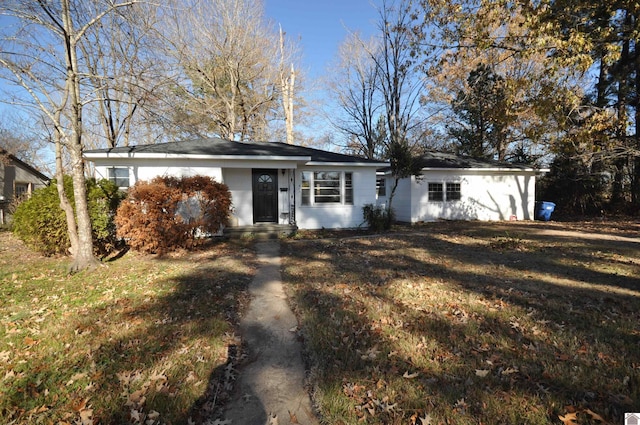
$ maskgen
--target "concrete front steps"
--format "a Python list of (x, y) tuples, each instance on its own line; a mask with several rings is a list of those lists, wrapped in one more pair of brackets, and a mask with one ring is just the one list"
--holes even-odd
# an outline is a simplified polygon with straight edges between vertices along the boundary
[(297, 229), (298, 229), (296, 225), (286, 225), (270, 223), (257, 223), (252, 226), (236, 226), (224, 228), (223, 235), (230, 238), (234, 238), (253, 237), (259, 239), (276, 239), (285, 236), (289, 236), (296, 233)]

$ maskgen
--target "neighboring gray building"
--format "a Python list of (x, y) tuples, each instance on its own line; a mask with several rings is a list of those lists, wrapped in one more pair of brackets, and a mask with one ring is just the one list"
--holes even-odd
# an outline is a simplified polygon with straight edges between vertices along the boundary
[(51, 179), (30, 165), (12, 155), (0, 148), (0, 225), (7, 224), (9, 217), (9, 205), (17, 198), (24, 196), (29, 196), (36, 189), (47, 186)]

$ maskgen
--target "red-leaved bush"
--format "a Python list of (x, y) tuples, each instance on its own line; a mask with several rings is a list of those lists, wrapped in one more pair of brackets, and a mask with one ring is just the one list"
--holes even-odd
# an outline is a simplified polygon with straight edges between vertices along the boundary
[(117, 235), (125, 240), (132, 249), (148, 253), (162, 253), (182, 248), (192, 248), (196, 243), (198, 236), (218, 233), (223, 225), (227, 225), (231, 204), (231, 195), (226, 185), (216, 182), (213, 178), (201, 176), (179, 178), (171, 177), (158, 177), (149, 182), (139, 182), (129, 189), (127, 198), (120, 204), (116, 215)]

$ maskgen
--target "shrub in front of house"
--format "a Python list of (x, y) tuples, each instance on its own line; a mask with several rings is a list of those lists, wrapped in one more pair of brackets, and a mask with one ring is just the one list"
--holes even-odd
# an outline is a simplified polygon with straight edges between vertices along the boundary
[(380, 231), (389, 230), (395, 218), (394, 215), (393, 210), (388, 211), (384, 206), (369, 204), (365, 204), (363, 207), (363, 217), (369, 228), (374, 231)]
[[(48, 186), (34, 191), (31, 197), (18, 204), (13, 215), (12, 230), (27, 246), (45, 255), (68, 254), (70, 245), (65, 214), (61, 209), (55, 180)], [(89, 212), (91, 221), (95, 254), (103, 256), (113, 251), (117, 244), (116, 229), (113, 221), (117, 207), (123, 195), (113, 183), (107, 180), (87, 179), (87, 192)], [(74, 205), (73, 184), (71, 176), (64, 176), (64, 183), (65, 192), (71, 204)]]
[(209, 177), (201, 176), (179, 178), (171, 177), (158, 177), (148, 182), (139, 182), (129, 189), (128, 196), (118, 209), (116, 217), (117, 231), (118, 236), (125, 239), (132, 249), (148, 253), (162, 253), (182, 248), (192, 248), (200, 237), (215, 234), (228, 224), (231, 205), (231, 195), (227, 186)]

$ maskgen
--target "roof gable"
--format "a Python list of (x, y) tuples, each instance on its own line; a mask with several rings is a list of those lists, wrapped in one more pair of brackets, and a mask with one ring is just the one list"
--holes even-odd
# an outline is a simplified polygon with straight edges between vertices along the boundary
[[(4, 149), (0, 147), (0, 157), (4, 156), (4, 157), (8, 158), (10, 163), (23, 169), (27, 171), (36, 177), (42, 180), (47, 182), (51, 180), (50, 178), (29, 164), (21, 160), (15, 156)], [(0, 158), (0, 162), (2, 162), (2, 158)]]

